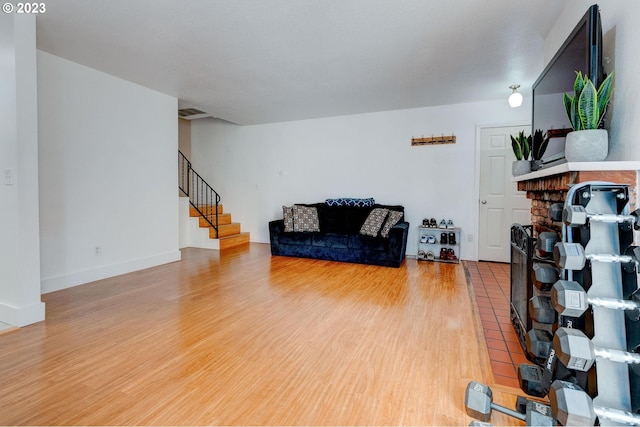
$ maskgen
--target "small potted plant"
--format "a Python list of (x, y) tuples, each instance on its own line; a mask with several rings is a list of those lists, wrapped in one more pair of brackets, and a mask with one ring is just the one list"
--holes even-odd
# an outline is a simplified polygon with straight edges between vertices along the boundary
[(531, 141), (531, 136), (525, 136), (524, 131), (520, 131), (518, 135), (515, 137), (511, 134), (512, 147), (516, 159), (512, 164), (512, 172), (513, 176), (518, 176), (531, 172), (531, 163), (529, 160)]
[(613, 71), (608, 75), (597, 90), (589, 77), (577, 71), (574, 86), (574, 96), (565, 93), (563, 97), (564, 108), (574, 131), (567, 134), (565, 145), (565, 156), (568, 161), (600, 161), (605, 160), (608, 154), (608, 134), (606, 129), (600, 128), (606, 112), (613, 86), (612, 87)]
[(531, 163), (531, 170), (535, 171), (542, 168), (542, 158), (545, 152), (549, 142), (549, 138), (541, 129), (537, 129), (532, 136), (531, 149), (532, 162)]

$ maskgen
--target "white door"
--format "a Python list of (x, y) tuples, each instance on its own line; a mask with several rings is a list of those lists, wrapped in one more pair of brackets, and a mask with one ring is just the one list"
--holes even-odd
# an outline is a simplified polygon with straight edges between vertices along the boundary
[(531, 201), (525, 197), (525, 192), (518, 192), (516, 183), (512, 181), (511, 165), (515, 158), (511, 145), (510, 135), (515, 135), (524, 129), (526, 135), (530, 135), (530, 126), (487, 128), (481, 129), (480, 153), (480, 182), (478, 254), (480, 260), (503, 262), (510, 262), (510, 229), (513, 222), (528, 226), (531, 222)]

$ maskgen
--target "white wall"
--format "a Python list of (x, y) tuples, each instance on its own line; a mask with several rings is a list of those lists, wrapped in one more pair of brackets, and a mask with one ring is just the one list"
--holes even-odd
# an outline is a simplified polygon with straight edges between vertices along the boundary
[[(192, 150), (194, 167), (221, 193), (225, 211), (231, 212), (234, 219), (241, 222), (243, 230), (250, 231), (252, 241), (269, 242), (268, 221), (282, 217), (282, 205), (318, 202), (330, 197), (374, 197), (379, 204), (404, 204), (411, 227), (407, 253), (416, 254), (415, 228), (426, 217), (453, 219), (462, 229), (462, 258), (477, 259), (477, 239), (478, 205), (476, 158), (476, 126), (481, 125), (530, 123), (530, 103), (513, 110), (508, 105), (505, 100), (404, 110), (251, 126), (239, 126), (213, 119), (192, 120)], [(453, 145), (411, 147), (410, 138), (455, 133), (458, 142)], [(467, 243), (468, 234), (473, 234), (474, 243)]]
[[(610, 108), (607, 114), (607, 127), (610, 131), (610, 150), (608, 160), (640, 160), (640, 145), (636, 138), (640, 133), (640, 108), (637, 103), (640, 96), (640, 87), (635, 80), (640, 73), (640, 55), (638, 55), (638, 43), (640, 39), (640, 2), (625, 0), (608, 0), (599, 3), (602, 21), (604, 41), (603, 53), (605, 57), (604, 68), (607, 73), (615, 69), (614, 91)], [(550, 60), (591, 4), (595, 4), (594, 0), (572, 0), (566, 2), (566, 6), (545, 41), (545, 64)]]
[[(38, 50), (38, 92), (40, 180), (40, 209), (42, 292), (48, 292), (180, 259), (178, 236), (177, 158), (178, 141), (177, 99)], [(96, 255), (96, 247), (100, 247), (101, 255)]]
[[(35, 16), (0, 14), (0, 171), (2, 178), (0, 186), (0, 320), (18, 327), (44, 320), (45, 306), (40, 300), (40, 270), (38, 220), (38, 161), (37, 146), (38, 140), (37, 117)], [(5, 171), (9, 171), (11, 178), (10, 186), (5, 181)]]

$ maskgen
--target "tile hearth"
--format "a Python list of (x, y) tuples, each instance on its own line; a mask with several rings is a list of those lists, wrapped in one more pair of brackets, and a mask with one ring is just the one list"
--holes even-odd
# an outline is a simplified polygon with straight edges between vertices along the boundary
[(510, 264), (502, 263), (465, 261), (466, 266), (474, 293), (490, 358), (492, 368), (496, 384), (513, 387), (519, 389), (517, 377), (517, 367), (522, 363), (530, 363), (525, 356), (510, 320), (509, 308), (510, 282), (509, 278), (510, 272)]

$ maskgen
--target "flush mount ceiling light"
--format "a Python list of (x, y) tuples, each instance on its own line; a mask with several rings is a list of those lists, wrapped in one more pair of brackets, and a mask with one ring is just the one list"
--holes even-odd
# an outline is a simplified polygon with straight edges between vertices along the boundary
[(512, 91), (512, 92), (508, 99), (509, 105), (513, 108), (520, 107), (522, 104), (523, 100), (523, 96), (521, 93), (517, 92), (517, 89), (521, 86), (517, 84), (515, 84), (508, 87), (513, 90)]

